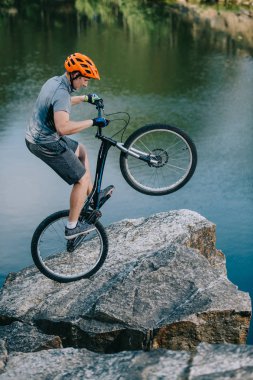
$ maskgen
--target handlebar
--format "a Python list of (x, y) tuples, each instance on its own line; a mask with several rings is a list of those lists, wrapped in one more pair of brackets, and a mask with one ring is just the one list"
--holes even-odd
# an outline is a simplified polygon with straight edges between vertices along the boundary
[(104, 108), (104, 106), (103, 99), (98, 99), (100, 100), (95, 101), (96, 108), (98, 111), (98, 117), (101, 117), (102, 115), (102, 111)]
[[(95, 101), (96, 108), (98, 111), (98, 117), (102, 117), (102, 111), (104, 108), (104, 106), (103, 99), (98, 99), (100, 100)], [(102, 134), (102, 128), (100, 127), (98, 127), (97, 134), (97, 136), (101, 136)]]

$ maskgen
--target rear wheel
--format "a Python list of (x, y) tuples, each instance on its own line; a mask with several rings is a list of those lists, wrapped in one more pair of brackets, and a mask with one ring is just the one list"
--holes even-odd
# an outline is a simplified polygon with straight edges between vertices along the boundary
[[(76, 238), (71, 240), (65, 240), (65, 228), (68, 218), (69, 210), (65, 210), (54, 213), (41, 222), (35, 231), (32, 240), (31, 246), (32, 256), (35, 264), (43, 274), (53, 280), (60, 282), (70, 282), (89, 277), (98, 271), (103, 264), (106, 258), (108, 250), (108, 239), (104, 228), (98, 220), (95, 224), (91, 224), (91, 229), (86, 234), (80, 235)], [(85, 214), (81, 213), (80, 219), (85, 220)]]
[(121, 152), (120, 159), (120, 166), (122, 174), (131, 187), (142, 193), (150, 195), (163, 195), (171, 193), (179, 189), (189, 181), (195, 170), (197, 163), (197, 153), (195, 145), (189, 136), (184, 132), (178, 128), (167, 125), (154, 124), (145, 126), (139, 129), (129, 136), (124, 145), (125, 148), (144, 155), (149, 158), (155, 158), (155, 162), (144, 160), (134, 157), (127, 153)]

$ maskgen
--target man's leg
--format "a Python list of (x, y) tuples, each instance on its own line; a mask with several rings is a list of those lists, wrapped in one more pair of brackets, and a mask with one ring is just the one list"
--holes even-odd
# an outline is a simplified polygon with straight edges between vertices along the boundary
[(83, 177), (76, 183), (73, 186), (70, 197), (70, 205), (69, 222), (74, 223), (72, 222), (77, 222), (82, 208), (84, 204), (86, 198), (90, 193), (92, 189), (92, 183), (91, 178), (90, 167), (88, 158), (87, 153), (83, 145), (79, 144), (77, 149), (75, 153), (78, 157), (85, 167), (86, 171)]
[[(90, 169), (89, 162), (87, 154), (83, 145), (79, 145), (75, 153), (84, 166), (86, 171), (82, 178), (78, 182), (74, 184), (71, 194), (70, 199), (70, 206), (69, 219), (67, 225), (65, 229), (65, 238), (69, 240), (84, 233), (88, 232), (91, 228), (90, 224), (84, 223), (79, 223), (78, 220), (81, 211), (85, 201), (87, 197), (91, 192), (93, 187), (91, 179)], [(107, 198), (111, 196), (112, 191), (114, 187), (113, 186), (109, 186), (102, 192), (106, 193), (102, 196)]]

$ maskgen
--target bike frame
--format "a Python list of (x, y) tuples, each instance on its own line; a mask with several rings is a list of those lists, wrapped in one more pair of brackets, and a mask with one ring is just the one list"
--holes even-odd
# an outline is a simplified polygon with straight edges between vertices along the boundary
[[(99, 208), (99, 194), (100, 194), (103, 175), (106, 160), (108, 152), (111, 147), (112, 146), (116, 147), (123, 152), (143, 161), (147, 162), (148, 165), (153, 166), (160, 164), (155, 155), (138, 150), (134, 148), (127, 149), (124, 144), (102, 134), (102, 128), (98, 126), (96, 137), (102, 141), (99, 151), (97, 161), (96, 171), (93, 188), (84, 205), (84, 209), (87, 210), (92, 199), (94, 201), (94, 205), (93, 209), (98, 210)], [(103, 108), (104, 108), (102, 100), (97, 103), (96, 107), (98, 111), (98, 117), (101, 117)]]

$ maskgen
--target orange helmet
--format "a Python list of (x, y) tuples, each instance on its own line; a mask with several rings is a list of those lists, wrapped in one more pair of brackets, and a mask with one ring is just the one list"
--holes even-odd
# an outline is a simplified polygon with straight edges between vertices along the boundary
[(99, 81), (100, 77), (98, 71), (94, 63), (89, 57), (84, 55), (80, 53), (74, 53), (67, 57), (64, 64), (66, 71), (70, 73), (77, 71), (79, 71), (81, 75), (90, 78), (98, 79)]

